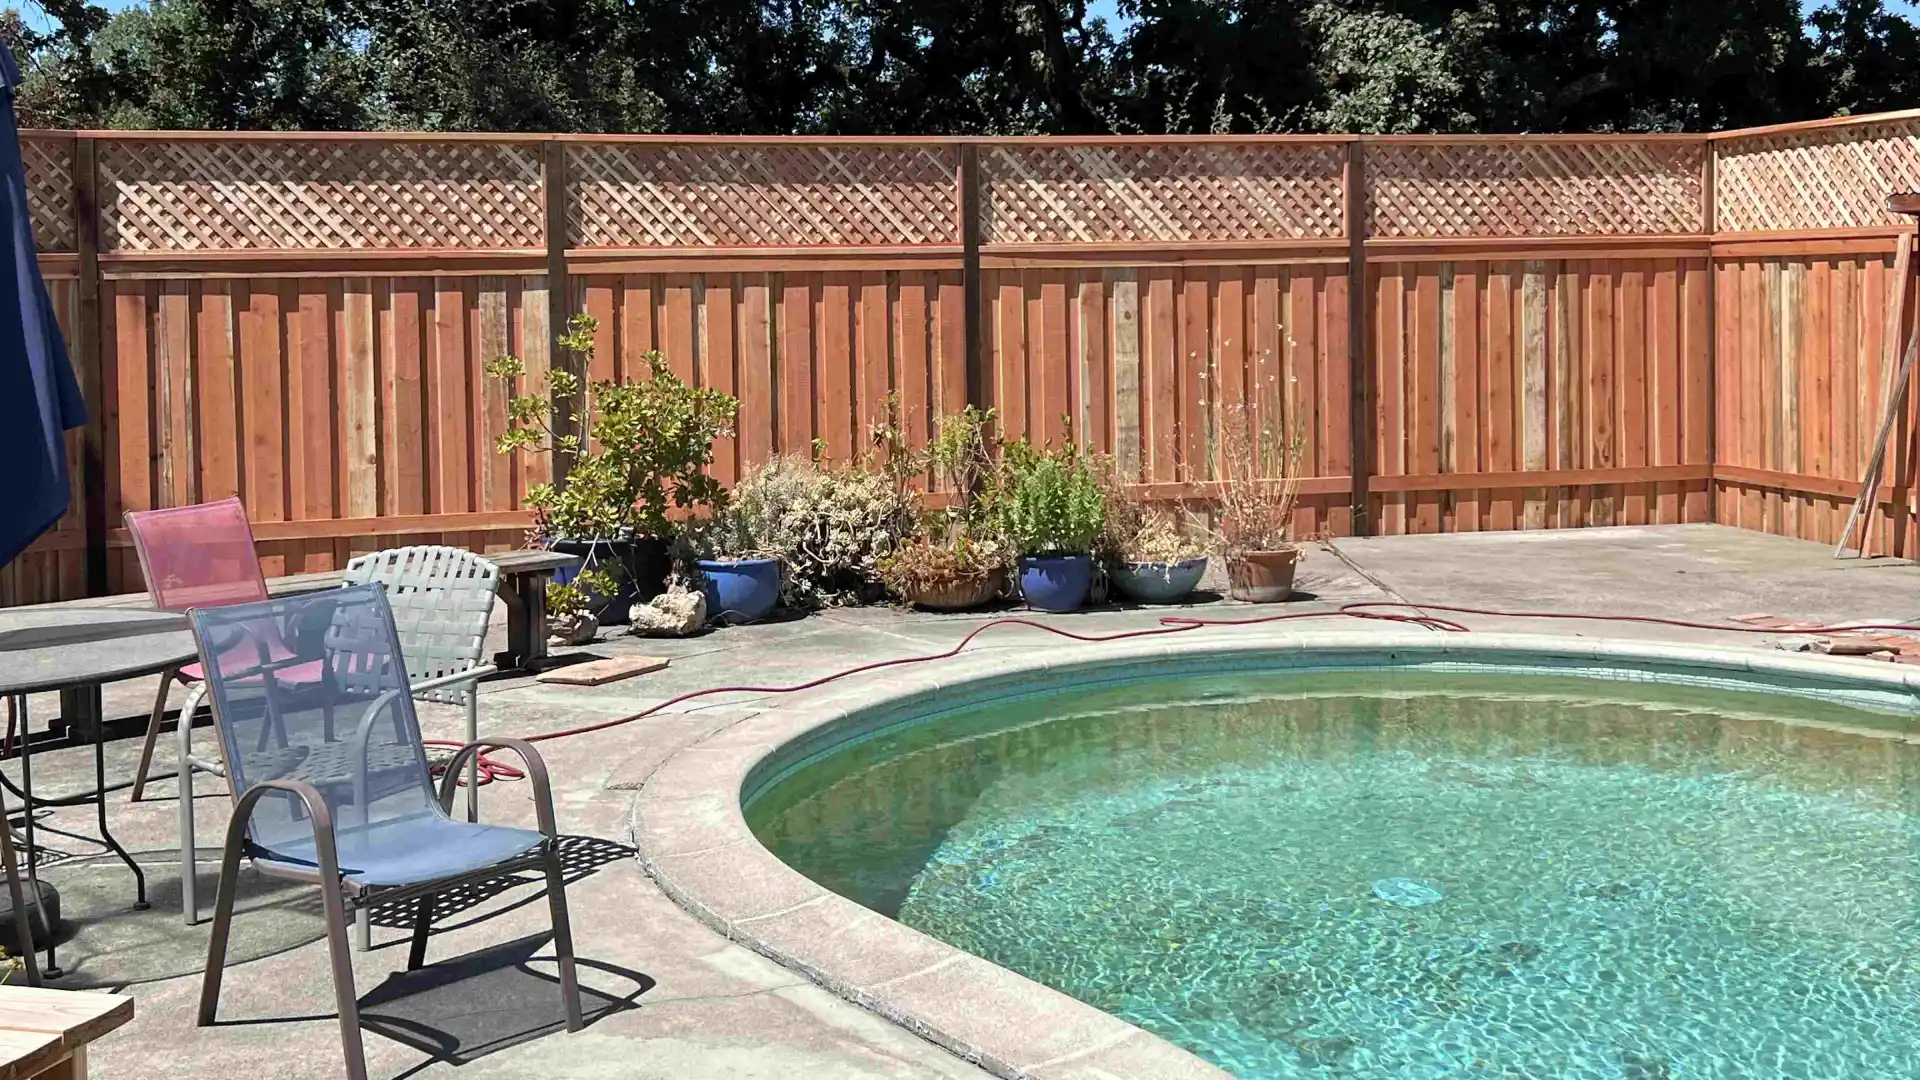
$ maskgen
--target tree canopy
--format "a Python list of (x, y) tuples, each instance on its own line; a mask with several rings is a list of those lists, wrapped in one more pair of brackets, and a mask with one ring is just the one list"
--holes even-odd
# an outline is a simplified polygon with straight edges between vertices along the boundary
[(114, 14), (84, 0), (41, 0), (46, 26), (5, 12), (0, 32), (28, 72), (16, 100), (24, 124), (55, 127), (286, 129), (558, 130), (697, 133), (1028, 133), (1690, 131), (1920, 106), (1920, 30), (1881, 0), (1827, 0), (1805, 11), (1799, 0), (1122, 0), (1099, 7), (1084, 0), (161, 0)]

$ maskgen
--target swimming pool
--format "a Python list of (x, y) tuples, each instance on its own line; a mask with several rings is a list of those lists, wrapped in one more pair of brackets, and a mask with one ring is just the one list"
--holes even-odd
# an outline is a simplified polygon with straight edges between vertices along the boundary
[(1920, 766), (1909, 691), (1776, 672), (1543, 655), (1416, 661), (1346, 655), (1313, 666), (1294, 656), (1241, 652), (1231, 658), (1008, 675), (982, 689), (906, 697), (793, 740), (758, 764), (744, 788), (746, 823), (773, 854), (840, 895), (1167, 1038), (1241, 1077), (1352, 1076), (1828, 1077), (1920, 1074)]

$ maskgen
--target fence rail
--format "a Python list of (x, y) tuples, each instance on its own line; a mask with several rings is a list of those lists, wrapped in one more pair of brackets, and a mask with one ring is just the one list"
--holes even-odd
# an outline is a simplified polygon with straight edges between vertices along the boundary
[[(542, 371), (558, 324), (578, 310), (601, 320), (591, 376), (626, 379), (656, 347), (683, 376), (741, 397), (739, 435), (719, 448), (716, 475), (730, 482), (770, 455), (823, 445), (834, 461), (858, 456), (891, 397), (914, 443), (967, 402), (998, 408), (1007, 435), (1091, 444), (1155, 497), (1183, 498), (1218, 472), (1216, 432), (1236, 409), (1271, 416), (1284, 395), (1296, 401), (1308, 481), (1298, 524), (1304, 532), (1430, 532), (1713, 520), (1827, 541), (1838, 530), (1889, 387), (1896, 255), (1913, 230), (1883, 208), (1889, 191), (1920, 188), (1920, 112), (1706, 135), (868, 139), (350, 133), (24, 132), (23, 148), (34, 237), (96, 419), (69, 444), (86, 495), (56, 530), (0, 573), (0, 604), (139, 587), (119, 521), (123, 510), (241, 494), (273, 570), (320, 569), (395, 540), (444, 540), (487, 550), (520, 541), (519, 501), (542, 467), (489, 452), (505, 422), (502, 390), (480, 376), (486, 359), (513, 350)], [(1873, 544), (1912, 554), (1920, 414), (1900, 422)]]

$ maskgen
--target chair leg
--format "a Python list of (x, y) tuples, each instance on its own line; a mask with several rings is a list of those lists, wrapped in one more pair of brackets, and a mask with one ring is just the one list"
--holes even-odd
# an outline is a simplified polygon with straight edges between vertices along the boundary
[[(199, 913), (197, 894), (197, 849), (195, 832), (193, 779), (195, 770), (191, 761), (191, 715), (183, 717), (176, 734), (178, 754), (177, 805), (183, 916), (187, 926), (197, 925)], [(188, 707), (195, 705), (195, 696), (189, 698)]]
[(362, 906), (355, 911), (355, 928), (354, 945), (355, 951), (364, 952), (370, 951), (371, 943), (370, 908)]
[(362, 1040), (343, 900), (338, 886), (328, 883), (322, 885), (333, 979), (335, 986), (347, 1080), (368, 1080)]
[(37, 957), (37, 949), (31, 936), (29, 913), (23, 891), (16, 856), (7, 822), (4, 794), (0, 792), (0, 875), (4, 876), (11, 906), (14, 932), (19, 943), (26, 970), (27, 983), (31, 987), (39, 987), (42, 983)]
[(207, 963), (205, 967), (197, 1020), (198, 1026), (210, 1026), (215, 1022), (219, 992), (222, 980), (240, 859), (240, 831), (230, 829), (228, 841), (224, 847), (216, 895), (216, 905), (209, 940)]
[(424, 966), (435, 896), (431, 894), (418, 898), (408, 962), (408, 971), (417, 970)]
[[(179, 669), (171, 668), (161, 673), (158, 690), (143, 743), (130, 794), (130, 802), (141, 802), (150, 772), (153, 755), (163, 722), (165, 708), (172, 683), (179, 677)], [(191, 723), (191, 717), (183, 713), (180, 723), (185, 724)]]
[(547, 890), (552, 920), (555, 946), (568, 1031), (577, 1033), (584, 1025), (568, 912), (565, 899), (562, 867), (554, 842), (550, 838), (544, 858), (547, 882)]
[[(470, 757), (467, 772), (466, 806), (468, 823), (477, 822), (477, 794), (479, 779), (478, 762), (479, 754)], [(467, 688), (466, 699), (467, 727), (466, 741), (469, 745), (478, 741), (477, 686), (471, 685)]]

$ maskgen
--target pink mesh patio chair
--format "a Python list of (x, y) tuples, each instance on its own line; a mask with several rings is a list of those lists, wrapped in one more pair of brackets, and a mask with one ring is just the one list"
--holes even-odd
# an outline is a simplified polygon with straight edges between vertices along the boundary
[[(183, 612), (195, 607), (214, 607), (265, 600), (269, 596), (245, 508), (237, 497), (210, 503), (147, 511), (128, 511), (125, 517), (153, 605), (160, 611)], [(195, 687), (203, 680), (199, 664), (163, 671), (129, 798), (136, 802), (143, 798), (171, 687), (176, 683)], [(193, 693), (181, 714), (183, 727), (188, 724), (201, 695)]]
[[(129, 511), (125, 516), (153, 603), (157, 610), (181, 612), (263, 601), (269, 596), (245, 508), (237, 497), (216, 502), (149, 511)], [(181, 851), (183, 917), (190, 926), (198, 920), (195, 830), (193, 816), (193, 772), (225, 775), (221, 761), (194, 756), (191, 738), (192, 718), (204, 696), (204, 661), (163, 672), (129, 797), (136, 802), (143, 797), (172, 684), (193, 687), (182, 707), (176, 733), (178, 746), (178, 813)], [(287, 663), (296, 655), (285, 642), (265, 638), (272, 662), (283, 666), (278, 679), (285, 686), (318, 684), (326, 674), (316, 662)]]
[[(189, 615), (202, 658), (234, 807), (226, 838), (198, 1015), (201, 1027), (215, 1022), (241, 857), (264, 876), (316, 884), (321, 892), (347, 1075), (352, 1080), (366, 1078), (346, 914), (367, 905), (412, 902), (415, 910), (408, 970), (423, 966), (436, 895), (523, 870), (543, 871), (567, 1030), (580, 1031), (582, 1018), (550, 783), (540, 754), (522, 740), (489, 737), (458, 749), (436, 793), (411, 696), (470, 678), (466, 672), (410, 684), (391, 609), (380, 584), (371, 583), (251, 604), (194, 609)], [(521, 757), (532, 791), (537, 830), (456, 820), (450, 813), (459, 773), (472, 756), (494, 746)], [(327, 673), (317, 687), (285, 687), (278, 675), (312, 662)]]

